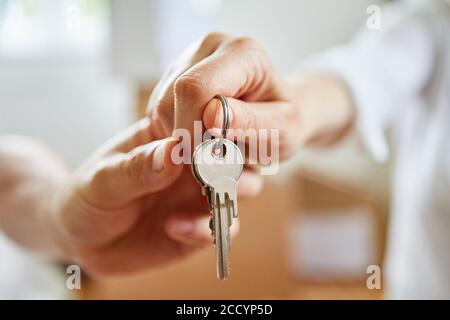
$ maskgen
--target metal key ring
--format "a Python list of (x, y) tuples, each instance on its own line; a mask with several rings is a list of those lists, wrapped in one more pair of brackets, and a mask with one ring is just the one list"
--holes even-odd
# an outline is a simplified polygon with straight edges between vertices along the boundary
[(226, 135), (228, 130), (230, 126), (230, 112), (228, 103), (227, 98), (221, 95), (216, 95), (215, 98), (219, 99), (221, 103), (223, 112), (223, 123), (222, 132), (216, 145), (217, 146), (215, 147), (220, 149), (220, 153), (217, 155), (221, 157), (224, 156), (224, 139), (226, 139)]

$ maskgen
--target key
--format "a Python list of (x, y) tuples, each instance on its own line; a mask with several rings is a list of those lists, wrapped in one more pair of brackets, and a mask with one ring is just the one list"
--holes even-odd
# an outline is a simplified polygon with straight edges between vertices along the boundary
[(216, 140), (209, 140), (198, 146), (193, 157), (193, 170), (194, 174), (204, 188), (204, 192), (207, 196), (209, 200), (212, 213), (211, 226), (216, 248), (217, 266), (217, 274), (218, 278), (224, 280), (228, 278), (229, 272), (230, 229), (234, 218), (237, 217), (236, 183), (242, 172), (243, 166), (243, 162), (242, 155), (238, 147), (232, 142), (228, 140), (224, 140), (224, 152), (223, 156), (216, 156), (214, 152), (216, 144)]
[(231, 140), (223, 139), (223, 150), (222, 154), (216, 154), (217, 139), (215, 140), (208, 140), (199, 145), (196, 149), (193, 156), (193, 173), (203, 187), (204, 193), (208, 198), (212, 215), (211, 224), (214, 241), (216, 247), (217, 275), (219, 279), (224, 280), (228, 278), (229, 274), (229, 253), (231, 244), (230, 237), (230, 228), (234, 220), (238, 215), (237, 206), (236, 183), (242, 173), (243, 167), (243, 158), (239, 149)]

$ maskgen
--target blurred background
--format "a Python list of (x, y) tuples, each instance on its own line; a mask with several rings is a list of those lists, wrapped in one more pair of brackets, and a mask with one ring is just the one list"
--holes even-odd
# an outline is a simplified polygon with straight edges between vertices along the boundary
[[(142, 115), (152, 89), (169, 63), (177, 57), (185, 47), (209, 31), (219, 31), (256, 38), (267, 51), (280, 72), (287, 74), (307, 57), (339, 43), (346, 42), (366, 22), (368, 5), (384, 3), (376, 0), (276, 0), (132, 0), (0, 0), (0, 133), (14, 133), (32, 136), (47, 142), (75, 167), (102, 143)], [(36, 264), (34, 271), (18, 269), (28, 274), (36, 289), (34, 297), (39, 297), (39, 290), (53, 290), (54, 296), (90, 299), (97, 298), (290, 298), (297, 299), (320, 298), (380, 298), (383, 290), (369, 290), (366, 286), (366, 268), (372, 264), (383, 265), (388, 197), (389, 164), (378, 166), (360, 148), (356, 137), (350, 136), (343, 142), (327, 152), (304, 150), (284, 165), (280, 174), (269, 178), (262, 194), (256, 199), (240, 201), (241, 232), (232, 245), (232, 278), (226, 282), (216, 281), (214, 251), (212, 247), (184, 261), (162, 269), (109, 281), (93, 281), (83, 276), (83, 291), (67, 292), (64, 281), (48, 280), (66, 276), (63, 269), (49, 269), (46, 262), (38, 261), (25, 252), (16, 253), (17, 265)]]

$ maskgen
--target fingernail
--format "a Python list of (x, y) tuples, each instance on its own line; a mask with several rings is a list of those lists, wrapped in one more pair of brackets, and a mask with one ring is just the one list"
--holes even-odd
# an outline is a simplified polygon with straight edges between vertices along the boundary
[(223, 130), (215, 127), (213, 128), (211, 128), (206, 131), (213, 137), (219, 137), (221, 135), (222, 131)]
[(173, 228), (173, 231), (176, 235), (183, 236), (187, 235), (192, 232), (193, 228), (193, 223), (189, 221), (180, 221), (176, 223)]
[[(222, 128), (223, 126), (223, 120), (224, 118), (222, 104), (221, 106), (220, 102), (216, 108), (215, 125), (213, 125), (217, 128)], [(231, 108), (229, 105), (228, 110), (229, 121), (230, 125), (231, 125), (233, 117), (233, 113)]]
[(216, 106), (215, 116), (214, 125), (215, 128), (222, 128), (223, 124), (223, 114), (222, 107), (220, 103), (220, 101)]

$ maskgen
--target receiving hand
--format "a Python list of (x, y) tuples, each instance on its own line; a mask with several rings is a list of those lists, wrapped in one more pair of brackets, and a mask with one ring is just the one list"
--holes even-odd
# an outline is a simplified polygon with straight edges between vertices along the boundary
[[(187, 166), (173, 164), (171, 154), (176, 141), (170, 138), (156, 140), (152, 133), (152, 122), (148, 119), (143, 119), (105, 145), (88, 161), (73, 174), (62, 188), (53, 195), (52, 209), (56, 241), (64, 245), (65, 254), (92, 274), (99, 275), (129, 272), (159, 266), (184, 256), (205, 245), (213, 244), (208, 224), (210, 216), (206, 198), (201, 195), (200, 187)], [(250, 195), (259, 191), (260, 186), (254, 183), (250, 175), (241, 180), (237, 190), (241, 196)], [(235, 223), (232, 229), (234, 235), (238, 229)]]

